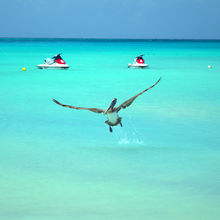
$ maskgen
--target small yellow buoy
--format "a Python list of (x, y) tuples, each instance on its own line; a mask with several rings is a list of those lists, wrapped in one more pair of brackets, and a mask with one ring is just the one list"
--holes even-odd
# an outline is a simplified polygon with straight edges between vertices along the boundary
[(24, 71), (26, 71), (26, 68), (24, 67), (21, 69)]

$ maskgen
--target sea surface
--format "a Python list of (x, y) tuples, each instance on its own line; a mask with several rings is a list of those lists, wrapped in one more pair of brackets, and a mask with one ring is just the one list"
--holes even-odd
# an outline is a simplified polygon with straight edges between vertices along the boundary
[[(63, 39), (0, 39), (0, 220), (7, 220), (167, 220), (220, 220), (220, 45), (220, 41), (103, 40)], [(131, 106), (120, 111), (123, 127), (114, 127), (111, 134), (105, 122), (106, 116), (88, 111), (64, 108), (52, 102), (53, 97), (62, 103), (82, 107), (107, 108), (114, 97), (118, 98), (118, 105), (154, 84), (159, 78), (163, 78), (156, 86), (137, 98)], [(37, 69), (36, 65), (43, 63), (46, 58), (61, 52), (64, 60), (71, 66), (68, 70), (48, 70)], [(139, 54), (143, 54), (149, 69), (130, 69), (126, 66)], [(24, 66), (27, 71), (21, 71)]]

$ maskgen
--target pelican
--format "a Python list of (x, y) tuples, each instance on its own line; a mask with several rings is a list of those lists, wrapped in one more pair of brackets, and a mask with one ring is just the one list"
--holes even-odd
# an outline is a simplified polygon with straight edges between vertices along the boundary
[(61, 106), (66, 107), (73, 109), (82, 110), (87, 110), (91, 111), (95, 113), (103, 113), (103, 115), (107, 115), (108, 119), (108, 120), (104, 122), (109, 125), (109, 131), (112, 132), (112, 126), (116, 126), (120, 124), (121, 128), (122, 126), (122, 122), (121, 124), (122, 119), (123, 118), (119, 117), (118, 112), (123, 108), (125, 108), (131, 105), (136, 98), (145, 92), (152, 88), (157, 84), (158, 84), (161, 79), (161, 76), (158, 81), (154, 84), (148, 88), (141, 92), (131, 98), (127, 100), (121, 104), (119, 106), (115, 107), (117, 100), (116, 98), (113, 99), (109, 107), (105, 110), (97, 108), (89, 108), (79, 107), (68, 105), (62, 104), (56, 100), (54, 98), (53, 100), (55, 103)]

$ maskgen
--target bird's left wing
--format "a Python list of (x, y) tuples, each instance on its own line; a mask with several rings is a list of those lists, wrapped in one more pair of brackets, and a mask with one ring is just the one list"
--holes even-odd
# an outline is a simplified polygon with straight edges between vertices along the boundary
[(105, 112), (105, 110), (96, 108), (89, 108), (77, 107), (69, 105), (62, 104), (56, 100), (54, 98), (53, 100), (55, 103), (64, 107), (66, 107), (79, 110), (87, 110), (97, 113), (101, 113)]
[(157, 84), (158, 84), (161, 79), (161, 76), (158, 81), (150, 87), (141, 92), (133, 97), (127, 100), (117, 107), (115, 108), (117, 112), (119, 111), (123, 108), (125, 108), (131, 105), (136, 98), (145, 92), (152, 88)]

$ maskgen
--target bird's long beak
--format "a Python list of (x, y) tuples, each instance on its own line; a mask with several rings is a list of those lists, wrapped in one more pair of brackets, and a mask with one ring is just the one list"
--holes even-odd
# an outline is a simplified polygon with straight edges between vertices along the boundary
[(117, 100), (118, 99), (114, 98), (111, 103), (107, 110), (103, 113), (104, 115), (107, 114), (111, 109), (111, 112), (116, 104)]

